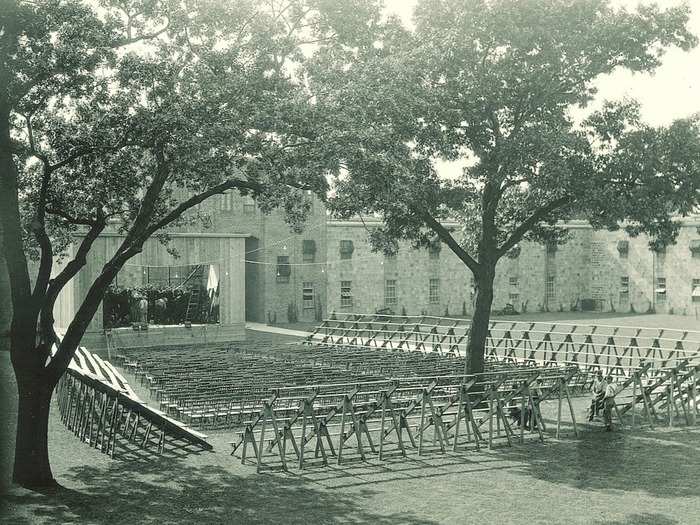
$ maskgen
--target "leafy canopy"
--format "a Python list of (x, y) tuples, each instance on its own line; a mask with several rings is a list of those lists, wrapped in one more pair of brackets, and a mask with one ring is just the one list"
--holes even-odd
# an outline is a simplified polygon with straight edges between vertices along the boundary
[[(671, 215), (688, 213), (697, 202), (700, 183), (698, 167), (699, 137), (698, 121), (693, 118), (655, 129), (641, 122), (635, 101), (609, 102), (583, 122), (575, 122), (570, 109), (587, 105), (596, 95), (594, 80), (619, 68), (648, 73), (660, 65), (665, 49), (675, 46), (688, 51), (698, 40), (687, 30), (688, 6), (661, 10), (655, 5), (641, 7), (635, 12), (612, 8), (606, 0), (421, 0), (415, 11), (415, 30), (402, 29), (396, 21), (388, 21), (381, 39), (353, 52), (337, 48), (324, 52), (310, 68), (321, 103), (337, 116), (330, 135), (345, 143), (343, 173), (336, 181), (331, 207), (342, 217), (371, 212), (383, 216), (383, 226), (372, 235), (376, 246), (390, 250), (395, 239), (408, 239), (425, 246), (437, 232), (473, 270), (482, 262), (490, 266), (523, 239), (558, 242), (564, 234), (555, 224), (561, 219), (586, 218), (596, 227), (617, 228), (623, 220), (631, 234), (646, 233), (670, 243), (678, 231)], [(460, 177), (449, 181), (436, 176), (435, 159), (464, 160), (467, 166)], [(463, 229), (458, 236), (440, 226), (439, 221), (457, 218)]]

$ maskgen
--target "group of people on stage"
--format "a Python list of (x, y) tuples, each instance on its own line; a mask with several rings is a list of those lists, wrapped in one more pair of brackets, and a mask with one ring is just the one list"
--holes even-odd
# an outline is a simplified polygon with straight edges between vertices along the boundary
[(614, 406), (614, 399), (617, 392), (617, 388), (610, 373), (604, 378), (602, 371), (598, 370), (593, 380), (591, 392), (592, 396), (588, 420), (591, 421), (602, 412), (606, 431), (612, 431), (612, 413)]

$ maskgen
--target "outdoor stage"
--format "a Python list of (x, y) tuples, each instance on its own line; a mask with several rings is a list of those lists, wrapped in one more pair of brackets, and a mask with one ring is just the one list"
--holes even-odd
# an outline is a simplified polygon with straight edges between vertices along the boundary
[(136, 330), (131, 327), (125, 327), (87, 333), (83, 339), (81, 344), (92, 351), (100, 353), (114, 347), (125, 348), (151, 347), (155, 346), (237, 341), (245, 340), (245, 323), (234, 323), (232, 324), (194, 324), (190, 326), (180, 325), (149, 325), (146, 330)]

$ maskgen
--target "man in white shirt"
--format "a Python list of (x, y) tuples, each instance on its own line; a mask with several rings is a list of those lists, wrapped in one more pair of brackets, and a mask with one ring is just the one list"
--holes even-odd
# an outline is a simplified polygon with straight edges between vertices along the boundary
[(592, 396), (589, 414), (589, 421), (593, 421), (594, 417), (599, 414), (599, 410), (602, 406), (607, 384), (603, 377), (602, 371), (598, 370), (594, 378), (591, 390)]
[(606, 431), (613, 431), (612, 422), (612, 413), (615, 403), (614, 399), (617, 392), (617, 388), (613, 381), (613, 377), (609, 374), (605, 380), (606, 384), (604, 398), (604, 418), (606, 427)]

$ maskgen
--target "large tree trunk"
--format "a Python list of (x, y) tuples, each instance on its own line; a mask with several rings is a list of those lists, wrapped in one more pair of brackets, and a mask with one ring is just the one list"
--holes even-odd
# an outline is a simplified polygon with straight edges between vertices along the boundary
[(50, 488), (56, 486), (49, 462), (48, 447), (48, 424), (50, 404), (53, 391), (53, 386), (40, 374), (30, 375), (23, 371), (16, 374), (18, 389), (18, 410), (15, 455), (13, 477), (14, 482), (27, 488), (36, 489)]
[(489, 327), (491, 308), (493, 300), (493, 287), (495, 275), (495, 267), (491, 268), (485, 268), (475, 276), (476, 300), (467, 343), (465, 373), (480, 373), (484, 371), (484, 363), (485, 345)]

